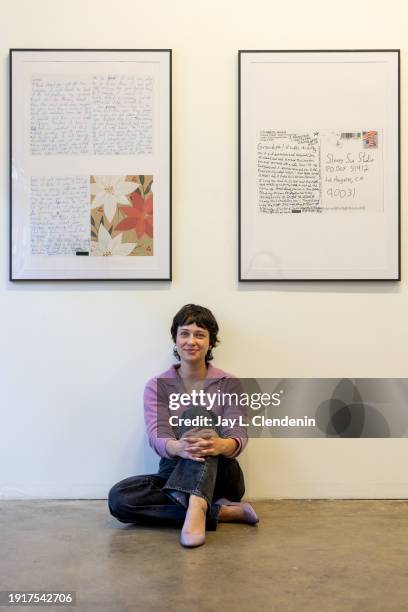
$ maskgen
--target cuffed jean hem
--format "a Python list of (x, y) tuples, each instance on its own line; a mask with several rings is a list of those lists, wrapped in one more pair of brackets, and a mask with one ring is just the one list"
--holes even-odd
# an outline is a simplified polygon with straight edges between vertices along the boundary
[(211, 503), (208, 498), (205, 494), (198, 490), (185, 489), (180, 487), (175, 487), (169, 488), (166, 486), (163, 487), (163, 492), (171, 496), (173, 500), (174, 500), (186, 509), (188, 508), (190, 495), (194, 495), (203, 499), (207, 502), (208, 508), (211, 508)]
[(187, 489), (182, 487), (172, 486), (170, 487), (166, 485), (163, 488), (163, 492), (168, 494), (178, 503), (186, 509), (188, 508), (190, 495), (194, 495), (200, 497), (206, 501), (209, 508), (211, 506), (211, 502), (208, 495), (197, 489)]
[(180, 503), (186, 508), (188, 507), (188, 496), (192, 494), (201, 497), (207, 501), (208, 507), (211, 506), (217, 474), (218, 464), (218, 457), (207, 457), (204, 462), (198, 462), (188, 459), (179, 458), (175, 467), (164, 485), (163, 489), (172, 493), (173, 498)]

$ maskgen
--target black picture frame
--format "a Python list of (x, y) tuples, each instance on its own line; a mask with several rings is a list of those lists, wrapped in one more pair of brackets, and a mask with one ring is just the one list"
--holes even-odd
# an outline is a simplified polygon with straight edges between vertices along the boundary
[[(9, 53), (10, 130), (9, 134), (10, 170), (10, 244), (9, 281), (41, 281), (45, 280), (72, 281), (120, 280), (131, 281), (172, 281), (172, 49), (50, 49), (12, 48)], [(145, 94), (147, 101), (141, 112), (145, 113), (147, 125), (154, 124), (149, 133), (153, 160), (149, 167), (149, 153), (144, 150), (142, 156), (126, 154), (126, 170), (120, 173), (126, 177), (130, 175), (130, 166), (135, 158), (135, 166), (155, 168), (154, 175), (144, 193), (149, 174), (141, 172), (135, 173), (133, 180), (146, 206), (150, 195), (153, 202), (153, 186), (159, 189), (154, 192), (155, 200), (159, 198), (160, 206), (144, 215), (151, 223), (137, 226), (141, 233), (145, 229), (142, 239), (134, 243), (149, 256), (109, 258), (87, 257), (55, 256), (48, 251), (34, 258), (32, 243), (26, 236), (31, 235), (30, 218), (30, 195), (27, 189), (28, 177), (47, 171), (47, 155), (37, 154), (33, 164), (32, 147), (28, 155), (30, 119), (29, 103), (30, 81), (34, 75), (46, 76), (53, 73), (44, 70), (45, 62), (64, 62), (73, 66), (83, 62), (82, 70), (87, 71), (86, 63), (97, 65), (97, 76), (112, 74), (120, 76), (139, 75), (147, 79), (145, 88), (151, 87), (153, 93)], [(68, 155), (66, 175), (78, 174), (78, 163), (73, 164), (75, 171), (70, 170)], [(102, 159), (106, 155), (98, 155), (99, 168), (107, 166)], [(18, 182), (24, 180), (26, 193), (19, 189)], [(56, 77), (64, 78), (69, 71), (61, 71)], [(142, 72), (133, 72), (137, 62), (141, 67)], [(84, 253), (77, 251), (75, 255), (92, 255), (91, 250)], [(137, 133), (138, 125), (136, 118), (132, 129)], [(119, 175), (119, 170), (113, 170), (111, 179)], [(57, 155), (49, 155), (51, 166)], [(111, 157), (116, 166), (119, 156)], [(161, 139), (152, 140), (159, 131)], [(91, 265), (100, 266), (97, 270), (89, 269)], [(83, 73), (91, 79), (92, 71), (89, 67), (89, 74)], [(46, 251), (43, 238), (40, 248)], [(112, 243), (116, 242), (113, 228)], [(126, 267), (120, 270), (121, 260)], [(88, 169), (84, 174), (91, 174), (88, 163)], [(153, 242), (150, 253), (147, 247)], [(51, 270), (47, 267), (52, 259)], [(149, 103), (154, 110), (149, 111)], [(73, 268), (78, 261), (78, 269)], [(24, 125), (22, 129), (15, 128)]]
[[(400, 147), (400, 49), (358, 49), (332, 50), (239, 50), (238, 58), (238, 282), (311, 281), (401, 281), (401, 260)], [(291, 90), (295, 76), (293, 65), (302, 61), (301, 71), (307, 68), (307, 59), (312, 66), (319, 54), (325, 62), (346, 62), (352, 67), (353, 57), (357, 66), (365, 61), (370, 62), (370, 68), (377, 62), (389, 63), (387, 75), (392, 76), (392, 91), (388, 92), (392, 116), (386, 118), (389, 126), (387, 169), (388, 193), (392, 195), (384, 204), (387, 231), (382, 234), (385, 255), (377, 270), (373, 262), (373, 270), (347, 270), (346, 275), (341, 271), (323, 270), (316, 274), (314, 269), (297, 271), (301, 267), (304, 245), (297, 243), (296, 236), (299, 230), (299, 215), (279, 215), (261, 215), (259, 210), (260, 196), (256, 194), (254, 185), (261, 180), (254, 170), (257, 154), (254, 145), (260, 140), (255, 130), (260, 129), (258, 116), (263, 114), (264, 128), (268, 131), (275, 130), (272, 137), (277, 141), (277, 131), (299, 125), (294, 121), (293, 104), (288, 103), (287, 125), (282, 125), (284, 95), (276, 94), (277, 86), (283, 84), (282, 91)], [(381, 232), (381, 219), (377, 219), (375, 228), (367, 230), (367, 247), (373, 251), (375, 231)], [(326, 255), (336, 248), (335, 228), (328, 225), (328, 233), (333, 238), (332, 245), (326, 246)], [(290, 244), (286, 250), (274, 246), (282, 243), (285, 238)], [(299, 99), (297, 109), (302, 114), (302, 102), (307, 96), (307, 92)], [(305, 125), (304, 129), (330, 127), (326, 125)], [(336, 264), (341, 260), (340, 249), (335, 256)], [(258, 268), (252, 263), (257, 256), (260, 263)], [(373, 224), (374, 215), (370, 215), (367, 225)], [(265, 112), (265, 97), (271, 103)], [(289, 68), (287, 77), (283, 67), (286, 62)], [(253, 221), (257, 214), (262, 218), (258, 221)], [(278, 118), (275, 124), (274, 109)], [(310, 226), (311, 214), (306, 226)], [(319, 253), (314, 242), (313, 248)], [(269, 108), (271, 117), (268, 123)], [(276, 168), (280, 162), (277, 157)], [(303, 215), (306, 224), (307, 215)], [(259, 235), (259, 244), (255, 243)]]

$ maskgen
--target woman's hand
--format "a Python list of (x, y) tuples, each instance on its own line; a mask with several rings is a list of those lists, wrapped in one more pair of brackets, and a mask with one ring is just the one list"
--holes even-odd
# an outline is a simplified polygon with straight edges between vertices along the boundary
[(187, 438), (185, 433), (180, 439), (169, 439), (166, 444), (166, 450), (170, 457), (174, 457), (179, 456), (186, 459), (189, 459), (200, 462), (204, 462), (205, 461), (204, 457), (193, 454), (187, 450), (191, 445), (190, 439)]
[(214, 456), (223, 455), (227, 457), (233, 454), (237, 447), (237, 443), (234, 439), (228, 438), (220, 438), (214, 430), (202, 430), (197, 433), (192, 433), (193, 430), (185, 433), (182, 439), (187, 440), (190, 444), (186, 447), (186, 451), (194, 457), (199, 457), (204, 458), (207, 456)]
[(166, 451), (172, 457), (179, 456), (186, 459), (190, 459), (196, 461), (203, 462), (207, 456), (214, 456), (223, 455), (227, 457), (231, 456), (235, 451), (238, 445), (237, 440), (230, 438), (220, 438), (214, 430), (194, 428), (184, 433), (180, 439), (177, 440), (169, 439), (166, 445)]

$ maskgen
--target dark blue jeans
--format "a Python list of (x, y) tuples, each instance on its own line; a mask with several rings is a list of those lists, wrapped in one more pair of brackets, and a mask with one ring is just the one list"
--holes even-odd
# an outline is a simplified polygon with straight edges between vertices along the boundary
[[(215, 457), (207, 457), (203, 463), (178, 457), (169, 459), (163, 457), (160, 461), (158, 474), (136, 476), (124, 479), (113, 486), (109, 493), (108, 501), (110, 513), (121, 522), (145, 525), (166, 525), (183, 526), (190, 493), (205, 498), (209, 505), (207, 513), (206, 529), (215, 530), (217, 526), (220, 505), (215, 502), (222, 496), (234, 501), (240, 501), (245, 492), (244, 477), (238, 462), (220, 455)], [(183, 430), (176, 432), (179, 438)], [(187, 416), (188, 410), (182, 416)]]

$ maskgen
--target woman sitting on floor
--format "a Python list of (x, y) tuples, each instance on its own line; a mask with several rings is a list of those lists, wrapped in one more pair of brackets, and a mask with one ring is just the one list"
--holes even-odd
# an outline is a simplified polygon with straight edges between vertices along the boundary
[[(245, 427), (219, 425), (220, 418), (234, 420), (238, 413), (236, 407), (220, 405), (213, 401), (211, 407), (192, 401), (189, 407), (181, 402), (176, 413), (168, 400), (188, 394), (193, 399), (202, 399), (226, 390), (237, 389), (238, 379), (208, 363), (213, 359), (212, 350), (218, 342), (218, 325), (211, 311), (201, 306), (187, 304), (175, 315), (171, 329), (175, 356), (181, 362), (147, 383), (144, 395), (145, 422), (150, 445), (161, 457), (158, 474), (129, 477), (114, 485), (109, 494), (109, 510), (121, 522), (145, 525), (173, 525), (182, 527), (180, 541), (183, 546), (194, 547), (204, 544), (206, 528), (215, 531), (218, 521), (257, 524), (258, 518), (250, 503), (239, 503), (245, 491), (243, 472), (235, 458), (242, 452), (248, 442)], [(191, 423), (200, 423), (197, 428)]]

